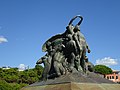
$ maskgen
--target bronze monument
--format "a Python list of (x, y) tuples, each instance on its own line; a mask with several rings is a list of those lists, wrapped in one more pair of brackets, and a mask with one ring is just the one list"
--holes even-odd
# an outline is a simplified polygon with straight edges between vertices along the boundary
[[(93, 70), (94, 65), (90, 62), (88, 61), (88, 57), (86, 56), (86, 52), (90, 53), (91, 51), (87, 43), (83, 34), (81, 33), (80, 26), (83, 20), (83, 17), (79, 15), (77, 15), (71, 19), (67, 27), (65, 32), (61, 34), (58, 34), (52, 37), (45, 42), (42, 47), (42, 51), (47, 53), (37, 61), (36, 64), (40, 64), (43, 63), (44, 65), (44, 70), (42, 76), (42, 80), (22, 89), (21, 90), (62, 90), (119, 90), (119, 85), (117, 85), (111, 81), (108, 80), (99, 76), (99, 75), (94, 73), (94, 68)], [(73, 25), (73, 21), (77, 19), (78, 18), (81, 20), (75, 25)]]
[[(44, 69), (43, 76), (43, 80), (45, 80), (58, 77), (62, 75), (67, 75), (67, 73), (79, 72), (86, 73), (86, 70), (90, 70), (88, 69), (87, 69), (85, 61), (87, 57), (86, 54), (86, 49), (89, 54), (90, 52), (90, 50), (88, 45), (83, 34), (81, 33), (80, 28), (80, 24), (82, 23), (83, 19), (83, 17), (79, 15), (78, 15), (71, 19), (67, 27), (66, 26), (66, 31), (62, 34), (55, 35), (45, 42), (42, 48), (43, 51), (46, 52), (47, 52), (47, 54), (38, 60), (37, 63), (38, 64), (44, 63)], [(76, 18), (80, 18), (80, 21), (75, 26), (72, 24), (73, 22)]]

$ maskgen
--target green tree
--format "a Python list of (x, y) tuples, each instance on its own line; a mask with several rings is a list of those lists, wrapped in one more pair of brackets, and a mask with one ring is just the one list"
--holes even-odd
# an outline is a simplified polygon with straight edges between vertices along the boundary
[(112, 73), (112, 69), (104, 65), (98, 65), (94, 66), (95, 73), (96, 72), (102, 74), (111, 74)]
[(0, 76), (1, 76), (1, 78), (7, 82), (12, 83), (17, 82), (18, 78), (18, 70), (16, 68), (12, 68), (10, 69), (4, 69)]
[(30, 84), (31, 84), (39, 80), (37, 73), (34, 69), (28, 69), (30, 70), (26, 71), (28, 76), (27, 79), (27, 83)]
[(11, 88), (13, 87), (9, 85), (6, 81), (0, 80), (0, 90), (14, 90)]
[(21, 71), (20, 70), (19, 75), (18, 83), (29, 83), (27, 81), (29, 77), (27, 73), (27, 71)]
[(39, 79), (41, 79), (43, 71), (43, 67), (40, 65), (36, 65), (34, 69), (34, 70), (37, 74)]
[(23, 84), (11, 83), (7, 83), (6, 81), (2, 80), (0, 80), (0, 90), (19, 90), (23, 87), (28, 85), (27, 84)]
[(18, 71), (18, 69), (17, 68), (5, 69), (0, 68), (0, 90), (18, 90), (24, 86), (28, 85), (29, 84), (35, 83), (36, 81), (40, 80), (41, 76), (42, 76), (43, 68), (42, 66), (38, 65), (36, 65), (35, 68), (26, 70), (24, 71)]
[(5, 74), (6, 73), (4, 73), (2, 68), (0, 68), (0, 80), (2, 80), (4, 78)]

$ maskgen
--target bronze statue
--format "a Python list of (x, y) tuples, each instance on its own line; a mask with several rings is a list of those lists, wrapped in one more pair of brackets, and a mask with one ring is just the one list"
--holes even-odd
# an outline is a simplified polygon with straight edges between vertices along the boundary
[[(82, 23), (83, 19), (83, 17), (79, 15), (78, 15), (71, 19), (67, 27), (66, 26), (66, 31), (62, 34), (58, 34), (52, 37), (46, 41), (43, 45), (42, 50), (45, 52), (47, 52), (47, 54), (37, 61), (37, 65), (38, 64), (44, 63), (44, 66), (43, 79), (46, 80), (49, 78), (53, 78), (58, 77), (62, 75), (64, 75), (68, 73), (73, 73), (75, 71), (85, 73), (87, 69), (88, 71), (88, 66), (91, 66), (86, 64), (88, 64), (86, 57), (86, 50), (89, 54), (90, 52), (90, 50), (83, 34), (81, 33), (80, 28), (80, 24)], [(72, 24), (73, 22), (76, 18), (79, 18), (80, 20), (75, 26)]]

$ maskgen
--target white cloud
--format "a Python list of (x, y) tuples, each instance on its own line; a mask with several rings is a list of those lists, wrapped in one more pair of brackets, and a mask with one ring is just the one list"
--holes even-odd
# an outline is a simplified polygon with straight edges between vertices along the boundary
[(8, 41), (5, 37), (1, 36), (0, 37), (0, 43), (8, 42)]
[(99, 65), (97, 64), (109, 66), (113, 65), (117, 65), (118, 64), (117, 59), (114, 59), (110, 57), (104, 57), (106, 58), (96, 60), (96, 64)]
[(24, 64), (20, 64), (18, 68), (19, 68), (19, 71), (23, 71), (27, 68), (26, 67)]

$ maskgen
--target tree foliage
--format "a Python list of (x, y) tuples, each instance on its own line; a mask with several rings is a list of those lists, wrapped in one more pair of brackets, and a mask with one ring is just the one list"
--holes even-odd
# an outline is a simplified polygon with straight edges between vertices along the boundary
[(17, 68), (5, 69), (0, 68), (0, 90), (18, 90), (22, 87), (33, 83), (37, 81), (41, 78), (43, 69), (43, 67), (39, 65), (36, 65), (35, 68), (26, 70), (24, 71), (18, 71), (18, 69)]
[(12, 88), (6, 81), (0, 80), (0, 90), (12, 90)]
[(0, 90), (21, 90), (19, 89), (25, 86), (27, 86), (27, 84), (23, 84), (11, 83), (7, 83), (6, 81), (2, 80), (0, 80)]
[(102, 74), (111, 74), (112, 73), (112, 69), (104, 65), (96, 65), (94, 68), (95, 72)]

